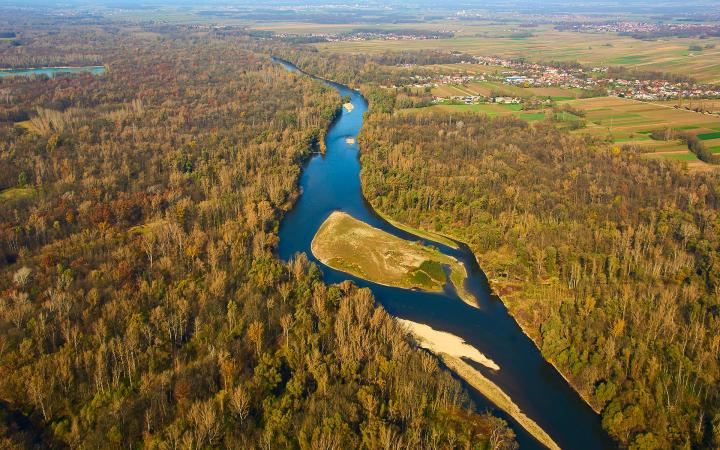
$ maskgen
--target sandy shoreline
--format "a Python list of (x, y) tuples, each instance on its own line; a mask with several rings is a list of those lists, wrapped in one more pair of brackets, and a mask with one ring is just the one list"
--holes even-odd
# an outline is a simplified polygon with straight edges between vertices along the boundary
[(396, 318), (397, 322), (403, 326), (415, 336), (419, 346), (426, 349), (438, 357), (454, 372), (499, 408), (506, 412), (534, 437), (550, 449), (559, 450), (560, 448), (540, 426), (526, 415), (522, 411), (502, 389), (481, 373), (465, 362), (462, 358), (467, 358), (495, 371), (500, 371), (500, 366), (456, 335), (434, 329), (427, 325), (403, 319)]
[[(445, 255), (436, 248), (423, 245), (419, 242), (407, 240), (370, 225), (341, 211), (334, 211), (322, 224), (311, 241), (310, 251), (324, 265), (374, 283), (404, 289), (416, 289), (427, 292), (442, 293), (448, 285), (452, 285), (462, 300), (477, 308), (477, 302), (465, 291), (464, 282), (467, 277), (467, 271), (463, 264), (452, 256)], [(450, 267), (449, 274), (440, 272), (444, 267)]]
[(437, 330), (427, 325), (403, 319), (395, 319), (402, 325), (410, 331), (417, 339), (420, 346), (436, 354), (444, 353), (454, 357), (462, 357), (470, 359), (484, 366), (496, 371), (500, 370), (500, 366), (491, 359), (486, 356), (474, 347), (468, 344), (461, 338), (453, 334)]
[(436, 355), (454, 372), (493, 403), (512, 417), (529, 433), (544, 445), (552, 450), (560, 450), (559, 446), (538, 424), (523, 413), (522, 411), (502, 389), (494, 383), (461, 359), (444, 353)]

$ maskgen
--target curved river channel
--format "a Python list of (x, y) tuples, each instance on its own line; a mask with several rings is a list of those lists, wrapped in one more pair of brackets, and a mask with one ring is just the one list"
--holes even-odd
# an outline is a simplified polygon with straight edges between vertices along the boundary
[[(348, 143), (347, 138), (356, 138), (363, 124), (363, 115), (369, 106), (360, 93), (343, 85), (313, 77), (337, 90), (341, 96), (349, 96), (354, 108), (350, 112), (344, 108), (328, 130), (325, 141), (327, 153), (313, 156), (305, 166), (300, 179), (302, 193), (294, 207), (284, 218), (280, 225), (279, 257), (289, 261), (297, 252), (303, 252), (321, 268), (324, 281), (330, 284), (351, 280), (359, 286), (370, 288), (378, 302), (393, 316), (428, 325), (434, 329), (458, 336), (498, 364), (501, 370), (494, 371), (468, 361), (475, 368), (496, 384), (563, 449), (582, 450), (614, 448), (615, 446), (601, 427), (600, 418), (578, 395), (552, 365), (545, 361), (536, 346), (522, 331), (499, 299), (491, 293), (487, 280), (471, 251), (463, 244), (457, 249), (419, 237), (395, 227), (377, 215), (363, 197), (360, 180), (360, 166), (357, 143)], [(463, 263), (468, 274), (466, 289), (476, 297), (479, 308), (473, 308), (462, 301), (450, 287), (443, 293), (431, 293), (379, 285), (330, 268), (322, 264), (311, 254), (311, 242), (318, 228), (332, 212), (337, 210), (343, 211), (360, 220), (401, 238), (434, 246)], [(479, 410), (488, 410), (510, 422), (522, 449), (544, 448), (512, 418), (497, 408), (465, 383)], [(290, 71), (300, 71), (288, 61), (272, 58)]]

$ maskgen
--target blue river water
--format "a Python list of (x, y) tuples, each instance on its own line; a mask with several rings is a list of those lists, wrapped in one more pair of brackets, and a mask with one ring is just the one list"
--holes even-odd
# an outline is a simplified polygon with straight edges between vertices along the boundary
[[(359, 286), (370, 288), (378, 302), (393, 316), (428, 325), (434, 329), (457, 335), (497, 363), (501, 370), (494, 371), (476, 364), (471, 364), (506, 392), (527, 416), (539, 424), (561, 448), (583, 450), (605, 449), (616, 447), (602, 428), (600, 418), (579, 396), (553, 366), (544, 360), (536, 346), (522, 331), (500, 300), (492, 294), (486, 278), (471, 251), (463, 243), (456, 249), (421, 238), (393, 226), (375, 213), (362, 194), (358, 143), (348, 143), (347, 138), (356, 138), (363, 124), (363, 116), (369, 105), (359, 92), (333, 82), (312, 77), (338, 90), (341, 96), (348, 96), (353, 106), (351, 113), (344, 108), (326, 133), (326, 153), (313, 156), (306, 164), (300, 178), (301, 194), (293, 209), (286, 215), (280, 225), (278, 254), (284, 260), (289, 260), (302, 251), (321, 268), (324, 281), (330, 284), (351, 280)], [(433, 293), (382, 286), (333, 269), (324, 265), (313, 256), (310, 247), (315, 233), (328, 216), (335, 210), (343, 211), (356, 218), (399, 237), (432, 245), (463, 263), (468, 273), (465, 288), (477, 298), (478, 308), (466, 305), (451, 288), (442, 293)], [(512, 418), (497, 408), (471, 387), (465, 384), (479, 410), (487, 409), (508, 421), (515, 432), (522, 449), (544, 448)], [(272, 59), (292, 71), (300, 71), (289, 62), (274, 58)]]
[(6, 69), (0, 70), (0, 77), (21, 76), (46, 75), (49, 77), (53, 77), (58, 74), (65, 73), (89, 73), (95, 75), (103, 73), (106, 71), (105, 66), (87, 66), (83, 67), (52, 67), (38, 68), (16, 69)]

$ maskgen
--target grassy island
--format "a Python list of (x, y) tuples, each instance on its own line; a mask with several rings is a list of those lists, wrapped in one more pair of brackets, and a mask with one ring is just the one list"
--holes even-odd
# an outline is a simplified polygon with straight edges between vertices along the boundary
[(405, 288), (415, 288), (433, 292), (440, 292), (448, 281), (448, 277), (462, 299), (475, 307), (477, 302), (463, 287), (466, 274), (464, 266), (454, 258), (445, 255), (433, 248), (399, 238), (356, 219), (345, 213), (337, 211), (332, 213), (321, 226), (313, 239), (311, 248), (314, 255), (323, 263), (333, 268), (379, 284)]

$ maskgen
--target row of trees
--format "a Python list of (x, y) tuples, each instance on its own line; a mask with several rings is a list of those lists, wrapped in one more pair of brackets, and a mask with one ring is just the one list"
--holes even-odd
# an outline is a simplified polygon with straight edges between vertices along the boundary
[[(11, 122), (0, 123), (0, 197), (0, 447), (157, 448), (514, 448), (513, 433), (498, 418), (474, 412), (465, 391), (431, 355), (418, 350), (404, 330), (374, 302), (370, 293), (348, 284), (327, 287), (303, 254), (284, 264), (273, 255), (279, 220), (296, 199), (299, 169), (328, 125), (340, 101), (335, 92), (303, 76), (291, 74), (270, 61), (263, 46), (242, 37), (206, 35), (170, 28), (157, 37), (107, 29), (92, 33), (110, 70), (105, 74), (61, 76), (51, 79), (12, 79), (1, 83), (9, 96), (0, 109), (20, 111), (31, 120), (19, 126)], [(61, 30), (45, 39), (71, 43), (72, 37)]]
[(702, 140), (698, 138), (696, 134), (685, 131), (676, 130), (671, 128), (653, 130), (650, 135), (651, 139), (668, 141), (669, 140), (678, 139), (685, 143), (690, 151), (696, 155), (700, 160), (710, 164), (716, 164), (720, 163), (720, 158), (713, 154), (713, 152), (709, 150)]

